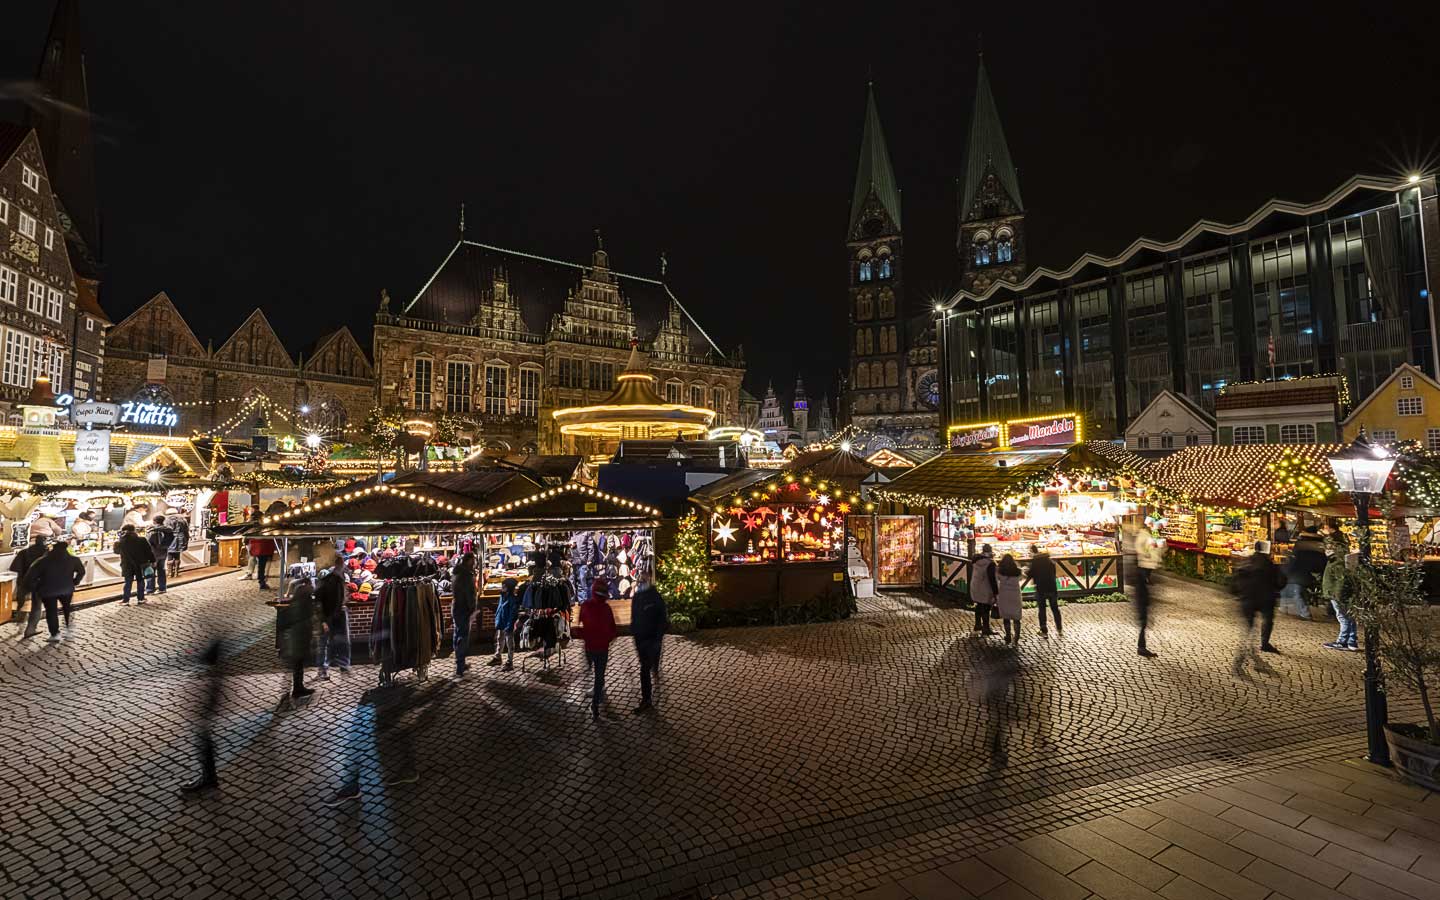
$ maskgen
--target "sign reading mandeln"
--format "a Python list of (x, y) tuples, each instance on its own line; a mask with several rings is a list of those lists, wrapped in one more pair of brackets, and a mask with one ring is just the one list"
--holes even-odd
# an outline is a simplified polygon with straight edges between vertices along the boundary
[(1062, 416), (1049, 420), (1006, 423), (1008, 431), (1007, 437), (1008, 447), (1021, 448), (1052, 446), (1068, 446), (1076, 442), (1076, 420), (1074, 416)]

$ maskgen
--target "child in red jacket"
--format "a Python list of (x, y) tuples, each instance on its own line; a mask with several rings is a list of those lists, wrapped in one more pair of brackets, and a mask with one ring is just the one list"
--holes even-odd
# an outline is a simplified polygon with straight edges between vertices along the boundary
[(616, 635), (617, 629), (613, 614), (608, 602), (609, 586), (606, 578), (597, 578), (594, 582), (590, 596), (580, 607), (579, 618), (587, 659), (594, 671), (594, 686), (592, 698), (592, 721), (598, 721), (600, 708), (604, 698), (604, 681), (609, 647)]

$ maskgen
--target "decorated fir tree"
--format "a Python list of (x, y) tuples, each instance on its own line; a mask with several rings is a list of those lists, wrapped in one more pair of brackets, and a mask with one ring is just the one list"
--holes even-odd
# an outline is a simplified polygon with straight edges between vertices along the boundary
[(700, 519), (693, 513), (679, 521), (676, 545), (660, 559), (658, 575), (659, 587), (666, 600), (676, 630), (686, 630), (685, 625), (695, 623), (708, 607), (708, 601), (715, 585), (710, 579), (710, 567), (706, 545), (706, 537)]

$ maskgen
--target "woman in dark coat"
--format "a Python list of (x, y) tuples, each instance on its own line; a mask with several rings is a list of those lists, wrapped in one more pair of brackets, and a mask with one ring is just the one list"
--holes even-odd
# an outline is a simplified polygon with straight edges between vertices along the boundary
[(286, 656), (291, 662), (293, 675), (291, 697), (296, 700), (314, 694), (314, 690), (304, 686), (303, 676), (305, 662), (310, 653), (316, 610), (314, 591), (310, 579), (301, 578), (296, 581), (284, 618), (285, 631), (283, 644)]
[(477, 579), (474, 552), (466, 552), (452, 571), (452, 597), (453, 639), (457, 677), (463, 675), (467, 669), (466, 654), (470, 631), (470, 621), (476, 607)]

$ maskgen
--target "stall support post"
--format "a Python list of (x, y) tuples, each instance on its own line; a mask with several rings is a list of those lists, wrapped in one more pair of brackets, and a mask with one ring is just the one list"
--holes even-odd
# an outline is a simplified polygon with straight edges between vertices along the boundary
[[(1383, 675), (1378, 658), (1379, 632), (1375, 624), (1367, 624), (1365, 636), (1365, 657), (1366, 663), (1364, 679), (1367, 744), (1367, 758), (1372, 764), (1388, 767), (1392, 765), (1383, 729), (1388, 719), (1388, 703), (1383, 687)], [(1360, 562), (1361, 567), (1369, 567), (1371, 560), (1371, 542), (1369, 509), (1370, 497), (1368, 493), (1356, 492), (1353, 497), (1357, 513), (1356, 520)]]
[(281, 543), (281, 554), (279, 578), (280, 590), (280, 596), (288, 596), (288, 537), (283, 537)]

